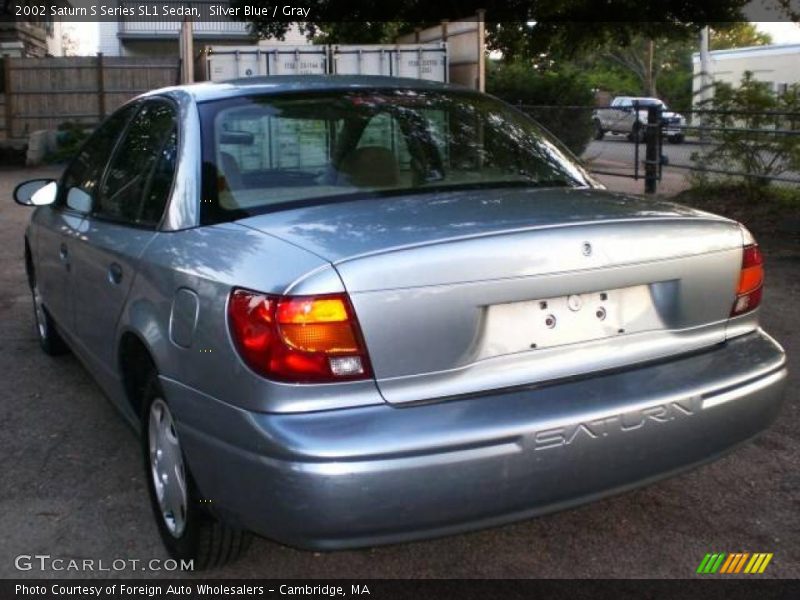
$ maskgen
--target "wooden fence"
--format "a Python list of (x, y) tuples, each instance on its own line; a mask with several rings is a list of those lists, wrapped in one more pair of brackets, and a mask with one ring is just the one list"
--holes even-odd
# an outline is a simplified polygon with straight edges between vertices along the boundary
[(99, 55), (95, 57), (25, 58), (4, 58), (4, 79), (5, 103), (2, 107), (6, 130), (0, 132), (10, 139), (26, 138), (32, 131), (57, 128), (59, 124), (69, 121), (89, 125), (95, 125), (131, 97), (156, 88), (177, 84), (179, 79), (179, 59), (166, 57), (106, 57)]
[(6, 116), (5, 105), (6, 101), (5, 98), (5, 94), (0, 93), (0, 140), (4, 140), (7, 139), (6, 124)]

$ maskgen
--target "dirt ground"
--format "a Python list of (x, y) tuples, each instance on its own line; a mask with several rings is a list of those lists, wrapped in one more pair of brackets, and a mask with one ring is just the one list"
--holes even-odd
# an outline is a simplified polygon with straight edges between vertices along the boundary
[[(785, 405), (775, 425), (755, 442), (717, 462), (668, 481), (576, 509), (499, 528), (430, 541), (364, 550), (319, 554), (292, 549), (258, 538), (242, 561), (202, 576), (301, 578), (309, 577), (396, 578), (455, 577), (504, 578), (529, 577), (589, 577), (690, 578), (706, 552), (771, 552), (775, 555), (764, 577), (800, 578), (800, 332), (800, 247), (788, 243), (772, 255), (770, 235), (765, 238), (767, 281), (761, 324), (787, 348), (791, 372)], [(52, 359), (41, 353), (34, 337), (31, 304), (23, 269), (22, 236), (30, 210), (14, 205), (10, 197), (15, 183), (58, 170), (0, 170), (0, 378), (0, 577), (89, 576), (93, 573), (17, 572), (13, 559), (20, 554), (47, 554), (68, 559), (165, 558), (150, 511), (136, 439), (73, 356)], [(159, 576), (165, 573), (123, 571), (110, 576)]]

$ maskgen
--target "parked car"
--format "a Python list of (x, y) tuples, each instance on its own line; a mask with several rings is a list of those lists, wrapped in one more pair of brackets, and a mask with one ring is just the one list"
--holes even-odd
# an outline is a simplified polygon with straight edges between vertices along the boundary
[(648, 109), (652, 106), (657, 106), (661, 109), (662, 133), (671, 143), (681, 143), (685, 140), (684, 129), (686, 122), (685, 118), (681, 115), (668, 109), (662, 101), (656, 98), (640, 97), (615, 97), (609, 108), (602, 108), (595, 110), (593, 117), (595, 129), (595, 140), (602, 140), (606, 133), (626, 135), (629, 140), (639, 143), (643, 141), (648, 119)]
[(15, 189), (16, 202), (36, 207), (25, 233), (24, 250), (38, 339), (46, 354), (72, 349), (141, 437), (143, 464), (160, 534), (172, 556), (195, 560), (195, 568), (226, 562), (243, 550), (248, 530), (297, 547), (331, 550), (440, 536), (532, 517), (630, 489), (711, 461), (768, 428), (779, 410), (786, 373), (784, 352), (757, 324), (763, 277), (762, 256), (750, 233), (735, 221), (667, 202), (606, 192), (561, 145), (526, 116), (490, 96), (446, 84), (376, 77), (275, 77), (156, 90), (124, 105), (100, 125), (57, 181), (33, 180)]

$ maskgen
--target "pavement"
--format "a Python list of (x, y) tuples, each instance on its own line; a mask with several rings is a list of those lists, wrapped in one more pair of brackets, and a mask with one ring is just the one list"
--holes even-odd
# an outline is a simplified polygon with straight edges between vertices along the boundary
[[(642, 194), (644, 190), (644, 174), (645, 144), (640, 144), (638, 149), (640, 166), (638, 172), (638, 180), (632, 177), (635, 173), (636, 145), (627, 140), (626, 136), (607, 134), (602, 140), (590, 142), (581, 157), (593, 170), (624, 174), (624, 176), (595, 175), (599, 180), (611, 190)], [(692, 155), (710, 151), (712, 146), (702, 144), (696, 139), (689, 138), (683, 143), (675, 144), (665, 140), (662, 145), (662, 155), (665, 160), (661, 172), (661, 178), (657, 183), (657, 193), (671, 196), (686, 190), (690, 187), (688, 177), (694, 172), (687, 167), (697, 166), (692, 159)], [(800, 172), (790, 171), (779, 175), (796, 183), (773, 183), (773, 185), (800, 185)], [(729, 176), (709, 174), (710, 179), (727, 180)], [(729, 165), (716, 165), (716, 168), (735, 170), (740, 167)], [(766, 153), (763, 158), (768, 163)]]
[[(636, 145), (627, 140), (625, 136), (618, 136), (607, 134), (603, 140), (591, 142), (581, 157), (593, 169), (607, 172), (624, 174), (628, 176), (594, 175), (598, 180), (611, 190), (639, 194), (644, 193), (644, 170), (645, 144), (639, 144), (639, 162), (638, 179), (633, 179), (636, 156), (635, 151)], [(661, 180), (657, 184), (657, 193), (664, 195), (673, 195), (690, 188), (687, 178), (689, 171), (673, 167), (662, 166)], [(671, 165), (691, 165), (691, 153), (697, 151), (698, 146), (692, 144), (673, 144), (665, 142), (661, 151)]]
[[(242, 560), (225, 568), (189, 575), (197, 577), (352, 578), (570, 578), (575, 577), (690, 578), (706, 552), (772, 552), (774, 557), (763, 577), (800, 578), (800, 335), (800, 247), (772, 255), (766, 244), (767, 281), (761, 324), (787, 348), (790, 364), (790, 378), (785, 406), (773, 427), (760, 438), (726, 458), (670, 480), (575, 509), (498, 528), (428, 541), (354, 551), (319, 553), (296, 550), (258, 537)], [(30, 211), (11, 202), (13, 185), (23, 180), (58, 173), (54, 169), (0, 170), (0, 375), (0, 567), (0, 578), (59, 576), (163, 577), (171, 573), (145, 570), (61, 572), (16, 571), (14, 563), (16, 556), (42, 554), (68, 559), (115, 560), (165, 558), (148, 503), (137, 440), (73, 355), (50, 359), (41, 352), (34, 337), (31, 302), (24, 275), (22, 236)]]

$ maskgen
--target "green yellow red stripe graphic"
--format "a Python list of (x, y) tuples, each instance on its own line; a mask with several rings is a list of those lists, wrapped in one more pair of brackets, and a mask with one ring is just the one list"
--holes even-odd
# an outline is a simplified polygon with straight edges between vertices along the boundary
[(697, 574), (737, 574), (741, 573), (748, 574), (762, 574), (773, 557), (773, 553), (707, 553), (696, 570)]

